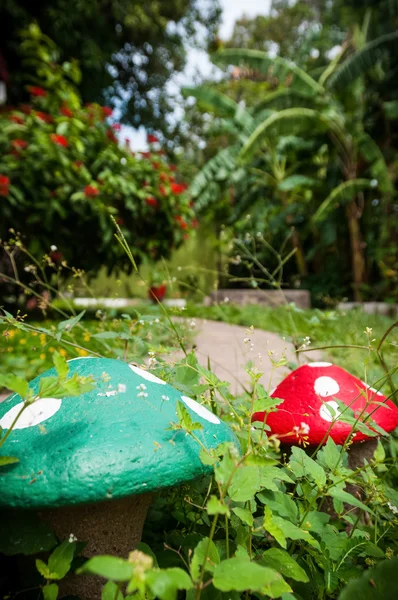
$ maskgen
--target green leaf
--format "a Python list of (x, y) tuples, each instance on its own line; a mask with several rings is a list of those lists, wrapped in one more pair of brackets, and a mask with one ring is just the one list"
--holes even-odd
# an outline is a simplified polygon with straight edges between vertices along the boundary
[(316, 180), (306, 176), (298, 174), (292, 175), (286, 178), (279, 183), (277, 187), (280, 191), (289, 192), (302, 188), (310, 188), (316, 186)]
[(286, 551), (278, 548), (271, 548), (264, 552), (262, 557), (266, 564), (282, 574), (283, 576), (305, 583), (309, 581), (308, 575)]
[(264, 528), (270, 535), (274, 537), (277, 542), (284, 548), (286, 549), (287, 545), (286, 538), (281, 528), (276, 523), (273, 515), (271, 509), (267, 506), (266, 508), (265, 506), (263, 525)]
[(123, 600), (123, 595), (118, 586), (115, 582), (111, 581), (108, 581), (103, 588), (102, 593), (101, 600)]
[(0, 456), (0, 467), (11, 464), (18, 463), (19, 461), (20, 460), (16, 457), (8, 456)]
[(51, 579), (62, 579), (67, 574), (70, 569), (71, 564), (74, 557), (74, 553), (76, 548), (76, 543), (74, 542), (65, 541), (55, 549), (50, 556), (48, 562), (48, 567), (50, 571), (51, 575)]
[(65, 358), (62, 356), (56, 351), (53, 354), (53, 362), (58, 375), (61, 379), (65, 379), (69, 371), (69, 367), (67, 362)]
[(260, 472), (258, 467), (241, 465), (235, 472), (230, 485), (228, 489), (228, 493), (232, 500), (239, 502), (244, 502), (252, 499), (254, 495), (261, 487), (260, 478)]
[(278, 598), (282, 593), (292, 591), (290, 587), (285, 581), (282, 576), (273, 569), (259, 565), (249, 561), (244, 558), (236, 557), (224, 561), (215, 567), (213, 578), (213, 586), (222, 591), (258, 591), (263, 593), (272, 598)]
[(318, 462), (329, 468), (332, 472), (336, 467), (336, 466), (341, 460), (341, 454), (342, 450), (341, 446), (337, 446), (333, 440), (331, 436), (329, 436), (326, 443), (321, 450), (318, 451), (317, 458)]
[(50, 579), (51, 577), (51, 573), (47, 565), (44, 561), (40, 559), (36, 559), (36, 567), (40, 574), (46, 579)]
[(279, 516), (287, 518), (294, 523), (297, 519), (298, 513), (298, 509), (293, 499), (287, 493), (279, 491), (268, 491), (268, 490), (257, 495), (260, 502), (270, 507), (271, 510), (279, 515)]
[(42, 589), (43, 596), (43, 600), (57, 600), (58, 596), (58, 585), (54, 583), (50, 584), (46, 584)]
[(186, 572), (179, 568), (168, 568), (170, 569), (158, 570), (153, 570), (147, 573), (146, 580), (152, 592), (161, 600), (176, 600), (178, 590), (188, 590), (194, 588), (190, 577)]
[(343, 490), (336, 488), (332, 488), (328, 491), (328, 495), (339, 500), (343, 502), (357, 507), (369, 513), (374, 515), (374, 511), (372, 510), (362, 502), (355, 497), (351, 494)]
[(109, 580), (122, 582), (127, 581), (133, 576), (134, 569), (132, 564), (131, 564), (126, 560), (112, 556), (105, 555), (103, 556), (97, 556), (90, 559), (76, 572), (79, 574), (88, 573), (101, 576)]
[(240, 520), (249, 526), (252, 526), (254, 521), (253, 516), (250, 510), (238, 507), (236, 507), (231, 510), (238, 516)]
[(177, 414), (180, 424), (184, 429), (188, 431), (201, 430), (203, 429), (203, 425), (198, 422), (194, 422), (188, 410), (184, 404), (180, 401), (177, 402), (176, 410)]
[(207, 512), (209, 515), (224, 514), (228, 515), (229, 517), (230, 513), (229, 508), (224, 504), (214, 495), (212, 495), (209, 500), (207, 504)]
[(327, 217), (329, 210), (349, 203), (358, 195), (358, 193), (366, 189), (370, 189), (373, 187), (370, 179), (358, 178), (343, 182), (333, 189), (332, 191), (317, 209), (312, 217), (312, 221), (315, 223), (319, 221), (323, 220)]
[(220, 564), (220, 558), (218, 550), (213, 541), (206, 537), (199, 542), (194, 551), (190, 567), (192, 579), (198, 582), (203, 565), (205, 565), (205, 571), (213, 573), (215, 565)]
[(73, 327), (75, 327), (78, 322), (82, 319), (86, 311), (84, 310), (77, 315), (67, 320), (62, 321), (59, 323), (57, 328), (59, 332), (70, 331), (71, 331)]
[(398, 580), (397, 576), (398, 566), (398, 556), (391, 559), (382, 561), (374, 568), (366, 571), (357, 579), (352, 579), (339, 595), (339, 600), (351, 600), (355, 599), (366, 600), (395, 600), (398, 596)]
[(320, 489), (326, 484), (326, 475), (324, 469), (301, 449), (297, 447), (293, 447), (290, 461), (290, 466), (297, 477), (311, 477)]
[(34, 512), (26, 511), (19, 511), (17, 520), (15, 517), (15, 512), (3, 510), (0, 513), (0, 552), (8, 556), (12, 556), (18, 554), (30, 555), (48, 551), (54, 548), (57, 542), (56, 537), (48, 525), (40, 521), (39, 517)]
[(276, 515), (273, 515), (273, 522), (274, 526), (279, 528), (285, 538), (294, 539), (292, 540), (302, 539), (306, 541), (312, 545), (317, 545), (316, 541), (312, 537), (308, 532), (299, 527), (287, 520), (280, 517)]
[(16, 376), (12, 374), (5, 375), (0, 375), (0, 386), (10, 390), (20, 395), (23, 400), (26, 397), (29, 389), (28, 382), (24, 379)]

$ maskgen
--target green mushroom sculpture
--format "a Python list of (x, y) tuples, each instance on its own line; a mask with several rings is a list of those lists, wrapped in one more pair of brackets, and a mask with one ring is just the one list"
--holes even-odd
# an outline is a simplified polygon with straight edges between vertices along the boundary
[[(183, 483), (208, 473), (211, 468), (202, 463), (199, 456), (200, 444), (183, 430), (173, 430), (171, 424), (177, 422), (177, 403), (183, 403), (194, 421), (203, 425), (194, 433), (207, 448), (214, 448), (226, 441), (237, 443), (234, 434), (219, 418), (204, 407), (149, 372), (118, 360), (97, 358), (81, 358), (69, 361), (70, 374), (92, 375), (96, 383), (95, 389), (78, 397), (60, 399), (50, 398), (39, 399), (24, 410), (7, 442), (20, 462), (6, 467), (0, 480), (0, 506), (20, 510), (36, 510), (62, 540), (72, 536), (86, 543), (84, 555), (111, 554), (126, 557), (140, 540), (143, 526), (153, 491)], [(102, 584), (90, 578), (72, 578), (61, 590), (65, 593), (80, 593), (85, 599), (98, 598)], [(0, 404), (0, 426), (5, 430), (9, 429), (23, 405), (21, 397), (15, 394)], [(37, 393), (41, 377), (56, 374), (52, 369), (30, 382), (30, 387)]]

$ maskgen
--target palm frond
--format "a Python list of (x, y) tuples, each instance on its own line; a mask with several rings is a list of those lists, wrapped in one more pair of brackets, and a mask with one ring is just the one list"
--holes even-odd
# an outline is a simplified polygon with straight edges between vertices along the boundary
[(333, 130), (333, 122), (325, 117), (319, 112), (313, 109), (299, 108), (291, 108), (274, 113), (259, 125), (251, 135), (244, 145), (240, 153), (240, 159), (244, 160), (250, 158), (257, 147), (270, 135), (279, 135), (284, 133), (293, 134), (308, 127), (308, 121), (314, 122), (324, 127), (327, 126)]
[(236, 144), (220, 150), (217, 155), (210, 159), (193, 180), (189, 189), (190, 194), (195, 201), (195, 206), (199, 212), (203, 210), (212, 203), (219, 199), (222, 188), (229, 180), (233, 173), (237, 171), (236, 159), (240, 145)]
[(238, 66), (242, 65), (256, 72), (268, 74), (279, 79), (279, 81), (287, 86), (295, 89), (304, 95), (311, 96), (324, 92), (323, 87), (294, 63), (280, 57), (271, 57), (264, 51), (238, 48), (221, 50), (212, 54), (211, 59), (215, 64), (227, 66), (232, 65)]
[(327, 87), (332, 88), (340, 88), (349, 84), (372, 68), (380, 58), (380, 50), (384, 49), (391, 48), (398, 42), (398, 31), (383, 35), (373, 40), (367, 44), (360, 50), (347, 59), (330, 77), (327, 83)]
[(337, 186), (320, 205), (312, 218), (312, 222), (318, 222), (324, 220), (331, 209), (336, 208), (343, 204), (343, 205), (352, 201), (359, 192), (374, 187), (372, 181), (368, 179), (359, 179), (359, 178), (344, 182)]
[(389, 193), (393, 192), (393, 187), (389, 171), (383, 155), (379, 147), (373, 139), (368, 134), (363, 133), (358, 140), (358, 146), (359, 150), (364, 157), (370, 164), (370, 171), (373, 177), (377, 182), (377, 186), (382, 192)]
[(304, 95), (292, 88), (281, 88), (267, 94), (254, 106), (253, 111), (254, 116), (257, 116), (257, 114), (267, 108), (277, 110), (281, 110), (294, 107), (308, 107), (309, 99), (308, 95)]

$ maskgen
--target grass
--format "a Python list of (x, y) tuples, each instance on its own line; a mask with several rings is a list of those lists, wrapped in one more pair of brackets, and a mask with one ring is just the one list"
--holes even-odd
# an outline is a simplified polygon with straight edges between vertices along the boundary
[[(188, 305), (185, 315), (189, 316), (222, 321), (248, 327), (252, 326), (279, 334), (301, 346), (308, 335), (311, 343), (306, 349), (328, 346), (363, 346), (368, 347), (369, 343), (366, 328), (372, 328), (370, 339), (375, 341), (371, 343), (372, 350), (348, 347), (328, 348), (323, 350), (325, 357), (361, 378), (371, 382), (383, 376), (384, 372), (375, 350), (382, 337), (395, 321), (381, 315), (369, 315), (360, 310), (352, 310), (347, 312), (333, 311), (323, 311), (316, 309), (303, 311), (292, 306), (271, 308), (257, 305), (239, 307), (234, 305), (219, 305), (208, 307)], [(384, 359), (390, 369), (398, 369), (398, 329), (393, 329), (383, 344), (382, 350)]]

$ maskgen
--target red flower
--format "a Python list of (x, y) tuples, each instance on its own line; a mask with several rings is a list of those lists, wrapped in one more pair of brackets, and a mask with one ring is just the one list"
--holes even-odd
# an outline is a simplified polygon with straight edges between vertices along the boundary
[(159, 139), (155, 136), (151, 134), (150, 133), (147, 137), (147, 141), (149, 144), (158, 143), (159, 141)]
[(111, 117), (113, 113), (112, 109), (110, 107), (104, 106), (100, 108), (104, 117)]
[(28, 104), (23, 104), (21, 105), (20, 106), (20, 110), (24, 113), (26, 114), (30, 114), (32, 111), (32, 107)]
[(109, 140), (116, 143), (117, 141), (117, 139), (112, 129), (109, 128), (106, 133), (107, 136)]
[(99, 192), (98, 188), (95, 187), (90, 185), (87, 185), (84, 189), (84, 193), (86, 197), (94, 197), (98, 196), (100, 192)]
[(154, 197), (147, 197), (146, 199), (146, 203), (150, 206), (154, 208), (157, 208), (158, 204), (158, 200)]
[(112, 129), (115, 131), (120, 131), (121, 129), (121, 124), (119, 123), (115, 123), (111, 125)]
[(22, 139), (16, 139), (11, 142), (11, 143), (15, 150), (21, 150), (25, 149), (28, 145), (28, 142)]
[(36, 114), (37, 117), (41, 120), (47, 123), (51, 123), (53, 122), (53, 118), (52, 116), (48, 114), (43, 112), (37, 111)]
[(9, 191), (9, 187), (10, 181), (8, 177), (0, 174), (0, 196), (6, 197), (8, 195)]
[(40, 87), (34, 86), (28, 86), (28, 88), (27, 88), (29, 92), (32, 96), (41, 97), (46, 97), (47, 95), (47, 91)]
[(188, 227), (188, 225), (184, 219), (179, 215), (175, 217), (176, 222), (177, 222), (182, 229), (186, 230)]
[(161, 172), (159, 176), (160, 180), (164, 182), (167, 182), (169, 180), (169, 176), (164, 172)]
[(153, 161), (152, 164), (154, 168), (154, 169), (158, 170), (160, 167), (160, 163), (156, 161)]
[(60, 113), (64, 116), (71, 118), (73, 117), (73, 113), (70, 108), (66, 105), (63, 105), (60, 109)]
[(67, 147), (69, 146), (69, 142), (67, 138), (65, 136), (57, 134), (50, 134), (50, 137), (53, 142), (58, 145), (63, 147)]
[(174, 194), (180, 194), (184, 192), (187, 188), (187, 185), (183, 184), (173, 183), (171, 185), (171, 189)]
[(17, 124), (22, 124), (24, 123), (24, 119), (22, 117), (15, 115), (11, 115), (9, 120)]
[(145, 158), (149, 158), (151, 157), (151, 153), (149, 152), (141, 152), (141, 155)]
[(61, 261), (63, 257), (63, 255), (61, 252), (57, 251), (51, 251), (49, 254), (49, 255), (51, 259), (54, 263), (57, 263)]

